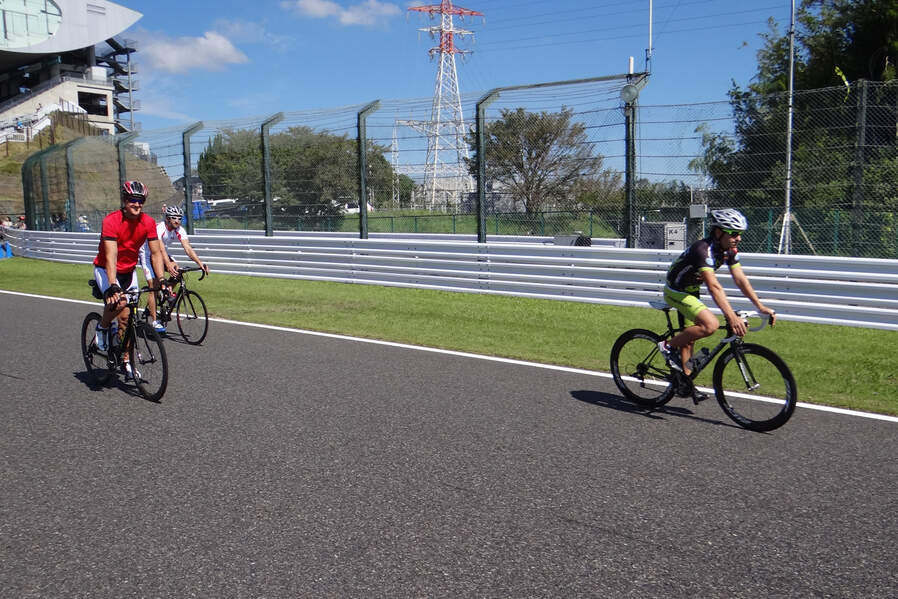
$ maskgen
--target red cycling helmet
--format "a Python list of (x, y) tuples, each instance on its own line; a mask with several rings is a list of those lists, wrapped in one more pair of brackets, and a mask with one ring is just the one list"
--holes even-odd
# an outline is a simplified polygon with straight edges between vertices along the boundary
[(148, 196), (148, 189), (144, 184), (136, 180), (123, 181), (121, 192), (121, 196), (123, 200), (130, 198), (137, 198), (145, 201)]

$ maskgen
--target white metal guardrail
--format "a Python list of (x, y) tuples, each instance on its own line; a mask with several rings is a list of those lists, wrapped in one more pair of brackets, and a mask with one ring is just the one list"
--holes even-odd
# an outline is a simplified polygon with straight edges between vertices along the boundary
[[(539, 243), (492, 241), (485, 244), (443, 236), (380, 236), (370, 239), (324, 234), (278, 234), (273, 237), (236, 231), (212, 234), (204, 233), (191, 236), (191, 244), (213, 271), (244, 275), (374, 284), (638, 306), (659, 298), (666, 270), (677, 251), (632, 249), (609, 246), (576, 247), (550, 244), (547, 237)], [(898, 260), (759, 254), (741, 254), (743, 267), (761, 298), (787, 320), (898, 330)], [(5, 234), (15, 255), (65, 262), (90, 264), (98, 249), (98, 234), (6, 230)], [(718, 273), (735, 308), (750, 308), (724, 269)], [(172, 255), (181, 262), (188, 261), (179, 246)]]

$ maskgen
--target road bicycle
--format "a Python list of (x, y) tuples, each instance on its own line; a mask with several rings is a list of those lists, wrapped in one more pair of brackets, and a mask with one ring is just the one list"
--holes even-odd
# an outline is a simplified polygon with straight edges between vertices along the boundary
[[(148, 400), (158, 402), (166, 391), (168, 379), (168, 364), (165, 350), (160, 337), (152, 327), (138, 318), (138, 306), (141, 293), (156, 291), (148, 287), (123, 291), (127, 299), (128, 319), (124, 330), (116, 329), (116, 319), (106, 333), (107, 337), (106, 343), (107, 351), (100, 350), (96, 342), (97, 328), (102, 316), (96, 312), (87, 313), (82, 326), (81, 337), (82, 355), (89, 374), (95, 383), (103, 386), (121, 373), (125, 379), (134, 382), (140, 394)], [(104, 299), (94, 280), (89, 280), (95, 298)]]
[[(197, 271), (201, 272), (200, 281), (206, 276), (206, 272), (200, 267), (178, 268), (178, 275), (168, 278), (168, 284), (172, 292), (168, 297), (162, 297), (161, 292), (156, 295), (157, 317), (158, 322), (166, 326), (173, 320), (177, 323), (178, 330), (187, 343), (197, 345), (202, 343), (208, 333), (208, 316), (205, 303), (198, 293), (188, 289), (185, 273)], [(148, 309), (143, 310), (143, 319), (149, 323), (153, 322)]]
[[(616, 341), (611, 352), (611, 369), (615, 383), (625, 397), (645, 407), (658, 408), (670, 401), (675, 394), (684, 397), (692, 396), (695, 391), (694, 380), (716, 357), (712, 378), (716, 399), (727, 416), (744, 428), (761, 432), (773, 430), (785, 424), (794, 412), (797, 400), (797, 388), (793, 375), (784, 361), (773, 351), (763, 346), (745, 342), (731, 331), (729, 324), (719, 327), (726, 330), (726, 336), (710, 351), (706, 348), (696, 352), (689, 364), (693, 371), (688, 375), (669, 366), (659, 348), (659, 342), (670, 339), (683, 329), (674, 326), (671, 319), (671, 307), (663, 301), (649, 301), (652, 307), (665, 312), (668, 330), (660, 334), (644, 329), (633, 329), (625, 332)], [(748, 324), (748, 319), (759, 317), (756, 312), (740, 311), (736, 314)], [(754, 332), (763, 329), (768, 323), (766, 314), (761, 325), (748, 329)]]

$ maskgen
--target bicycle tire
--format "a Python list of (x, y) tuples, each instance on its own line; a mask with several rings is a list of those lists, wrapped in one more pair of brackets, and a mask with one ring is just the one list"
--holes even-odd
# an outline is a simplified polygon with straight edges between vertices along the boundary
[[(713, 383), (718, 402), (728, 417), (741, 426), (752, 431), (764, 432), (776, 429), (785, 424), (793, 414), (797, 401), (797, 388), (793, 375), (784, 361), (772, 350), (760, 345), (744, 343), (738, 346), (730, 346), (716, 362), (713, 374)], [(750, 389), (744, 377), (751, 378), (755, 387)]]
[(674, 374), (656, 345), (665, 338), (653, 332), (642, 329), (632, 329), (622, 334), (616, 341), (611, 351), (610, 365), (614, 381), (621, 393), (628, 399), (640, 405), (648, 407), (660, 407), (671, 400), (676, 389)]
[(204, 301), (198, 293), (188, 289), (179, 298), (175, 307), (175, 317), (179, 331), (186, 342), (193, 345), (198, 345), (202, 343), (208, 332), (208, 315)]
[(81, 334), (81, 344), (82, 356), (89, 375), (94, 382), (99, 385), (103, 385), (107, 383), (113, 374), (108, 367), (108, 359), (105, 353), (100, 351), (96, 344), (96, 327), (101, 321), (101, 315), (95, 312), (92, 312), (87, 314), (83, 322)]
[(133, 380), (142, 396), (151, 401), (158, 402), (164, 394), (167, 387), (168, 377), (168, 367), (166, 351), (160, 337), (151, 325), (141, 322), (136, 322), (133, 329), (135, 338), (131, 344), (129, 352), (129, 357), (132, 370), (134, 374)]

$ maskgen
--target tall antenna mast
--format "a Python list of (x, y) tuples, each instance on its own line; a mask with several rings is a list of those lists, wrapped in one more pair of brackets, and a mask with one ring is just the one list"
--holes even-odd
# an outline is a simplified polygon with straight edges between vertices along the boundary
[(791, 203), (792, 183), (792, 149), (794, 102), (794, 48), (795, 26), (795, 1), (791, 0), (789, 39), (789, 67), (788, 90), (788, 107), (786, 141), (786, 155), (785, 206), (778, 253), (790, 254), (792, 250), (791, 237), (791, 224), (793, 219)]
[(645, 70), (646, 74), (651, 72), (651, 63), (653, 51), (653, 0), (649, 0), (649, 12), (648, 35), (648, 46), (646, 50)]
[[(438, 44), (428, 51), (432, 58), (438, 54), (439, 58), (430, 122), (425, 125), (428, 143), (425, 171), (425, 202), (432, 208), (439, 204), (445, 206), (458, 203), (463, 193), (473, 191), (473, 182), (468, 170), (466, 160), (469, 156), (459, 90), (455, 58), (456, 54), (466, 54), (470, 52), (455, 47), (455, 35), (474, 35), (471, 31), (454, 28), (453, 16), (483, 16), (483, 13), (454, 6), (451, 0), (443, 0), (438, 4), (409, 7), (409, 11), (427, 13), (433, 18), (440, 15), (440, 24), (419, 30), (431, 33), (432, 38), (440, 40)], [(445, 202), (438, 202), (438, 191), (445, 196)]]

